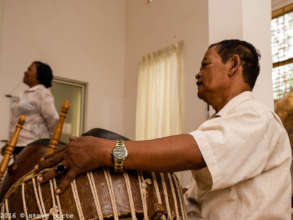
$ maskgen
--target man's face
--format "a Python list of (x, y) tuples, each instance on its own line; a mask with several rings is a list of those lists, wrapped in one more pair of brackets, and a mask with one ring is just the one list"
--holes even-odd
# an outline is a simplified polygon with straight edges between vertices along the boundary
[(202, 99), (211, 105), (215, 98), (225, 94), (226, 91), (229, 87), (229, 79), (228, 75), (229, 71), (229, 66), (227, 61), (225, 65), (222, 61), (220, 56), (217, 52), (216, 46), (208, 49), (202, 61), (200, 71), (196, 76), (198, 89), (198, 97)]

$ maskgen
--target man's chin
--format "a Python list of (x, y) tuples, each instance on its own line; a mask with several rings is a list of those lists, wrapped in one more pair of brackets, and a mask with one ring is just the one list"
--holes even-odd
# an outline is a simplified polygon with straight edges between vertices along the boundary
[(202, 97), (204, 97), (202, 93), (199, 91), (198, 90), (197, 95), (200, 99), (205, 99)]

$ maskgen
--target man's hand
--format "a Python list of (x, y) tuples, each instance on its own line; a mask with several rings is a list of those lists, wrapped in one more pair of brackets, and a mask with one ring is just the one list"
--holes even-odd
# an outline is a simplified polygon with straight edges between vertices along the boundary
[[(74, 178), (78, 175), (84, 172), (89, 171), (101, 167), (105, 165), (109, 165), (109, 161), (111, 161), (111, 152), (114, 142), (107, 140), (99, 138), (88, 136), (83, 136), (81, 137), (71, 137), (71, 142), (57, 150), (52, 154), (45, 157), (45, 159), (40, 161), (38, 165), (35, 167), (37, 171), (43, 170), (38, 180), (43, 183), (54, 177), (58, 175), (64, 175), (56, 191), (57, 195), (58, 194), (62, 193)], [(50, 169), (42, 170), (46, 168)]]

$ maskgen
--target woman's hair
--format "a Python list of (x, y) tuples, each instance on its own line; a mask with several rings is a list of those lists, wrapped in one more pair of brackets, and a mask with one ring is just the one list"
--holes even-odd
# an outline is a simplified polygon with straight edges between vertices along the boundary
[(37, 79), (39, 83), (44, 85), (46, 88), (50, 88), (52, 86), (53, 74), (51, 67), (47, 64), (39, 61), (35, 61), (32, 63), (36, 64), (37, 70)]

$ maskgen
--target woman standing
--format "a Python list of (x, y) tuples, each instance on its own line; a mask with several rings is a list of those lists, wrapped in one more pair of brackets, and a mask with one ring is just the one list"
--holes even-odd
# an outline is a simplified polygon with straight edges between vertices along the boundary
[(48, 64), (43, 63), (39, 61), (34, 61), (27, 69), (24, 74), (23, 81), (29, 88), (25, 90), (23, 94), (18, 98), (13, 98), (11, 108), (11, 118), (9, 136), (13, 134), (18, 119), (20, 115), (24, 114), (26, 117), (26, 121), (20, 134), (18, 140), (17, 145), (14, 152), (15, 155), (19, 153), (25, 146), (34, 141), (43, 138), (49, 138), (53, 131), (57, 123), (58, 119), (58, 114), (55, 107), (54, 102), (54, 98), (51, 93), (49, 89), (52, 85), (53, 75), (52, 70)]

